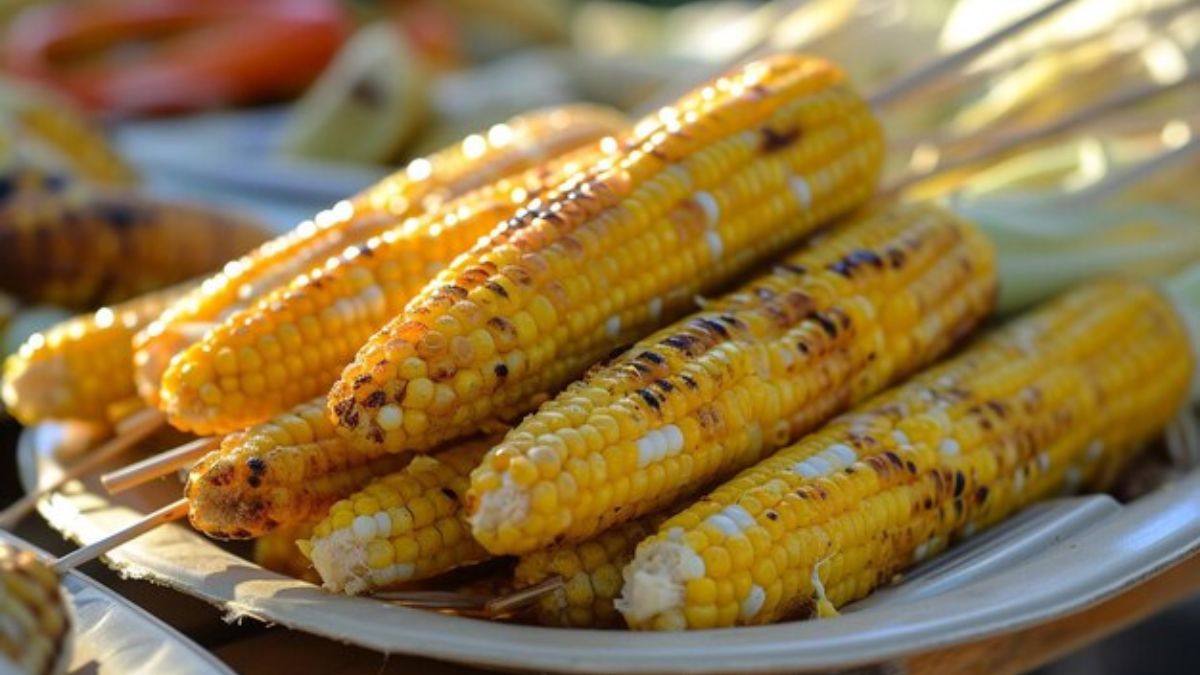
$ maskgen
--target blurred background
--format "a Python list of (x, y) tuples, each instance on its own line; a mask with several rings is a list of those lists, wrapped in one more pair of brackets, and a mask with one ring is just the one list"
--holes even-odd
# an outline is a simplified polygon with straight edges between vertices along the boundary
[[(0, 320), (10, 352), (32, 333), (69, 315), (208, 272), (233, 255), (311, 218), (413, 160), (531, 109), (574, 101), (596, 101), (637, 115), (738, 61), (775, 50), (803, 50), (834, 59), (868, 93), (1040, 6), (1047, 0), (641, 0), (0, 0)], [(880, 111), (890, 138), (889, 182), (949, 169), (913, 189), (952, 194), (985, 217), (1012, 218), (1030, 200), (1097, 194), (1116, 171), (1167, 151), (1189, 147), (1200, 116), (1200, 3), (1186, 0), (1079, 0), (935, 84)], [(1197, 172), (1196, 153), (1182, 154), (1148, 181), (1113, 198), (1139, 214), (1118, 236), (1132, 262), (1166, 270), (1200, 252), (1200, 197), (1189, 187)], [(1047, 673), (1174, 673), (1200, 670), (1200, 646), (1186, 638), (1200, 626), (1200, 605), (1191, 602), (1049, 667)], [(247, 634), (221, 625), (216, 610), (100, 575), (213, 648), (245, 640)], [(48, 230), (65, 221), (90, 223), (89, 236), (32, 252), (12, 243), (14, 230)], [(0, 454), (0, 507), (18, 496), (12, 452)], [(137, 225), (161, 229), (148, 250), (123, 249), (121, 233)], [(52, 550), (65, 550), (48, 529), (27, 523), (22, 533)], [(202, 251), (187, 244), (197, 231), (210, 231), (216, 244)], [(1063, 254), (1041, 240), (1032, 243), (1050, 257)], [(2, 440), (10, 448), (17, 432), (9, 421)], [(1142, 245), (1148, 233), (1158, 242), (1151, 255)], [(1015, 153), (1015, 139), (1038, 137)]]

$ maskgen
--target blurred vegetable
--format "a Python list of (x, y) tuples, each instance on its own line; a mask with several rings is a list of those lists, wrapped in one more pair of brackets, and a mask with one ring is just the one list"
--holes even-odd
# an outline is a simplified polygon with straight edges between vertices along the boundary
[(348, 42), (333, 63), (295, 106), (283, 134), (282, 146), (287, 153), (316, 158), (370, 162), (385, 162), (394, 158), (403, 144), (410, 138), (425, 115), (429, 104), (426, 78), (423, 69), (407, 39), (393, 24), (377, 22), (362, 29)]
[(332, 57), (348, 31), (348, 21), (338, 3), (333, 0), (103, 0), (91, 2), (60, 2), (32, 8), (19, 16), (9, 28), (5, 37), (5, 63), (13, 72), (51, 83), (91, 108), (123, 114), (188, 110), (286, 97), (297, 94), (315, 78)]

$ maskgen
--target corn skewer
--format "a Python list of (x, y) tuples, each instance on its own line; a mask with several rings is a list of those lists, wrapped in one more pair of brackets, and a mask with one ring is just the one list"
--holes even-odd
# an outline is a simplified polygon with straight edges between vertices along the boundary
[(1161, 291), (1143, 282), (1107, 281), (1084, 286), (986, 338), (956, 358), (879, 397), (739, 475), (661, 525), (657, 534), (641, 543), (625, 575), (625, 590), (617, 606), (634, 629), (682, 629), (766, 623), (803, 614), (826, 616), (888, 581), (895, 573), (944, 549), (951, 540), (990, 526), (1033, 500), (1084, 485), (1100, 487), (1112, 482), (1141, 445), (1157, 432), (1186, 400), (1195, 358), (1179, 309)]
[[(329, 395), (329, 410), (348, 439), (360, 446), (422, 450), (528, 408), (531, 400), (565, 382), (613, 346), (681, 312), (694, 292), (715, 288), (759, 259), (789, 245), (826, 220), (864, 201), (879, 165), (881, 144), (877, 125), (834, 67), (818, 60), (783, 56), (747, 66), (641, 123), (613, 160), (602, 162), (497, 229), (425, 287), (400, 316), (373, 337), (349, 365)], [(650, 264), (673, 251), (670, 265)], [(618, 246), (629, 252), (627, 256), (608, 255)], [(702, 266), (710, 270), (698, 280), (693, 272)], [(599, 298), (600, 288), (620, 289)]]
[(580, 167), (604, 155), (597, 143), (552, 158), (542, 165), (488, 185), (447, 203), (443, 210), (412, 219), (334, 258), (229, 318), (175, 357), (162, 376), (159, 404), (174, 426), (202, 433), (224, 433), (262, 422), (294, 405), (324, 393), (359, 346), (403, 308), (430, 275), (468, 248), (496, 222), (514, 214), (522, 201), (573, 175)]
[(273, 290), (316, 267), (345, 248), (378, 236), (410, 217), (439, 211), (446, 202), (578, 147), (582, 147), (619, 128), (624, 122), (619, 114), (597, 106), (576, 105), (536, 111), (512, 119), (425, 158), (419, 159), (356, 197), (340, 203), (228, 265), (185, 300), (175, 305), (136, 339), (137, 365), (135, 373), (141, 395), (148, 403), (157, 405), (161, 379), (172, 358), (215, 324)]
[(25, 673), (49, 675), (64, 672), (69, 663), (72, 622), (68, 604), (55, 573), (31, 552), (18, 550), (7, 544), (0, 544), (0, 615), (5, 621), (5, 630), (0, 633), (0, 669), (8, 673), (13, 666)]

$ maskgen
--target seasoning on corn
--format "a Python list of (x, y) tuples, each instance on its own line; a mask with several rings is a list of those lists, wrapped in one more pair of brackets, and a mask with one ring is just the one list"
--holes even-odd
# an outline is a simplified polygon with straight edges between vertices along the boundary
[(713, 480), (725, 478), (815, 428), (835, 414), (939, 356), (986, 316), (995, 297), (996, 273), (992, 246), (977, 228), (932, 205), (912, 205), (856, 219), (785, 259), (773, 271), (706, 305), (705, 310), (645, 338), (607, 364), (595, 368), (520, 423), (475, 470), (467, 502), (475, 537), (494, 554), (521, 554), (562, 539), (581, 540), (615, 524), (672, 504)]
[(514, 591), (529, 588), (556, 576), (563, 580), (563, 588), (541, 597), (533, 609), (533, 616), (542, 625), (558, 627), (597, 628), (618, 628), (624, 626), (624, 620), (612, 604), (620, 594), (622, 586), (622, 570), (632, 560), (636, 545), (643, 539), (653, 534), (667, 515), (653, 514), (611, 528), (584, 542), (568, 542), (539, 550), (521, 557), (514, 571)]
[(7, 544), (0, 544), (0, 671), (7, 673), (14, 668), (19, 672), (38, 675), (64, 672), (69, 660), (71, 621), (66, 600), (59, 585), (59, 578), (44, 562), (28, 551), (20, 551)]
[(4, 364), (3, 399), (7, 408), (18, 420), (27, 425), (51, 419), (73, 419), (101, 422), (107, 421), (110, 407), (136, 396), (132, 375), (131, 337), (191, 287), (187, 284), (145, 295), (126, 302), (73, 318), (31, 336)]
[(443, 210), (417, 217), (334, 258), (226, 320), (175, 358), (163, 375), (159, 403), (173, 425), (201, 433), (227, 432), (264, 420), (294, 404), (326, 392), (355, 351), (402, 308), (432, 275), (519, 207), (521, 200), (565, 179), (603, 151), (592, 145), (566, 154), (509, 179), (503, 179), (448, 203)]
[(617, 606), (634, 629), (677, 629), (759, 624), (805, 614), (827, 615), (889, 581), (895, 573), (946, 548), (951, 540), (989, 526), (1034, 500), (1083, 486), (1102, 486), (1117, 475), (1136, 450), (1164, 425), (1186, 400), (1193, 363), (1188, 337), (1170, 302), (1152, 287), (1139, 282), (1110, 281), (1084, 286), (984, 339), (963, 354), (839, 418), (820, 431), (742, 473), (662, 525), (657, 534), (643, 542), (625, 573), (625, 587)]
[(333, 505), (326, 518), (317, 525), (310, 540), (301, 544), (301, 549), (312, 561), (327, 589), (354, 595), (431, 577), (458, 567), (486, 559), (490, 556), (472, 539), (461, 509), (460, 498), (467, 486), (469, 473), (497, 438), (484, 437), (461, 443), (439, 454), (419, 456), (401, 471), (374, 481), (359, 492)]
[[(136, 345), (139, 392), (148, 403), (157, 406), (161, 379), (172, 357), (202, 336), (208, 327), (315, 268), (339, 252), (387, 232), (411, 217), (435, 213), (455, 198), (538, 166), (541, 162), (595, 142), (624, 125), (623, 117), (608, 108), (588, 105), (570, 105), (535, 111), (512, 119), (425, 158), (421, 158), (352, 199), (340, 203), (228, 265), (138, 336)], [(448, 260), (428, 256), (415, 258), (413, 266), (426, 276), (429, 262), (444, 265)]]
[(64, 193), (28, 195), (7, 201), (0, 211), (0, 287), (30, 302), (47, 302), (80, 310), (126, 299), (208, 273), (267, 239), (267, 230), (258, 222), (196, 205), (176, 204), (126, 193), (100, 193), (82, 190)]
[(254, 539), (253, 558), (254, 562), (264, 568), (299, 580), (314, 584), (320, 584), (320, 577), (316, 573), (308, 559), (301, 553), (296, 541), (309, 538), (317, 521), (315, 519), (281, 527)]
[(329, 409), (346, 436), (359, 444), (418, 451), (478, 429), (483, 423), (523, 412), (539, 397), (563, 385), (618, 344), (638, 336), (682, 311), (697, 293), (715, 289), (764, 258), (792, 244), (821, 223), (858, 205), (872, 193), (882, 150), (879, 128), (864, 103), (848, 87), (841, 72), (825, 61), (797, 56), (780, 56), (746, 66), (698, 90), (638, 124), (624, 141), (610, 144), (615, 152), (501, 225), (424, 288), (403, 313), (366, 344), (329, 394)]
[(226, 436), (218, 449), (209, 453), (190, 470), (184, 491), (189, 504), (189, 518), (194, 527), (209, 536), (220, 539), (241, 539), (262, 536), (281, 526), (293, 525), (320, 518), (332, 504), (365, 485), (373, 478), (401, 469), (409, 459), (408, 455), (353, 451), (338, 439), (324, 413), (323, 400), (318, 399), (298, 406), (266, 423)]

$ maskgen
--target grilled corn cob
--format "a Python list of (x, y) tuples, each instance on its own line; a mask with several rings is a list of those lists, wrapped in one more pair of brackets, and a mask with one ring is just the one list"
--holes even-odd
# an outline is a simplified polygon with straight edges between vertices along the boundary
[(402, 308), (434, 273), (517, 209), (521, 199), (577, 172), (582, 162), (599, 155), (600, 149), (586, 146), (508, 179), (503, 179), (448, 203), (443, 210), (414, 218), (346, 252), (237, 313), (173, 359), (162, 378), (159, 402), (173, 425), (201, 433), (226, 432), (262, 421), (298, 402), (325, 392), (358, 348)]
[(201, 459), (189, 472), (184, 493), (189, 502), (189, 515), (192, 526), (212, 537), (222, 539), (243, 539), (265, 535), (278, 527), (292, 525), (318, 519), (335, 502), (365, 485), (374, 477), (398, 470), (410, 459), (405, 455), (352, 451), (337, 437), (324, 414), (323, 400), (318, 399), (298, 406), (268, 422), (225, 437), (218, 448)]
[(308, 559), (302, 554), (296, 541), (310, 538), (316, 519), (281, 527), (254, 539), (253, 561), (266, 569), (313, 584), (320, 584), (320, 579)]
[(828, 615), (886, 582), (897, 572), (945, 548), (952, 539), (991, 525), (1035, 499), (1084, 486), (1102, 486), (1115, 477), (1136, 449), (1169, 420), (1186, 398), (1193, 362), (1186, 332), (1170, 302), (1151, 286), (1114, 280), (1081, 288), (988, 337), (958, 357), (881, 396), (741, 474), (663, 524), (657, 534), (643, 542), (625, 573), (625, 588), (617, 606), (634, 629), (674, 629), (759, 624), (804, 614)]
[(0, 671), (7, 673), (14, 667), (20, 672), (36, 675), (64, 672), (69, 662), (71, 622), (65, 599), (61, 591), (57, 575), (33, 554), (27, 551), (19, 551), (6, 544), (0, 544)]
[(74, 317), (43, 332), (33, 334), (4, 364), (3, 399), (9, 411), (25, 425), (50, 419), (77, 419), (98, 422), (107, 421), (110, 407), (136, 396), (132, 375), (131, 337), (170, 304), (187, 292), (191, 285), (184, 285), (156, 292), (89, 314)]
[[(202, 335), (203, 328), (228, 316), (314, 268), (346, 248), (386, 232), (409, 217), (438, 212), (450, 200), (536, 166), (542, 161), (595, 142), (624, 123), (620, 115), (604, 107), (576, 105), (535, 111), (494, 126), (430, 156), (411, 162), (407, 167), (350, 200), (344, 201), (230, 264), (157, 321), (137, 339), (139, 393), (150, 403), (156, 405), (162, 376), (171, 358)], [(443, 265), (449, 261), (414, 250), (412, 266), (426, 275), (429, 264)]]
[(707, 306), (705, 310), (646, 338), (606, 365), (597, 367), (521, 422), (475, 471), (467, 500), (475, 537), (494, 554), (525, 553), (565, 537), (580, 541), (614, 524), (671, 504), (713, 480), (723, 478), (782, 447), (844, 409), (937, 357), (981, 320), (993, 304), (996, 280), (992, 246), (979, 230), (932, 205), (912, 205), (862, 217), (787, 258), (771, 272)]
[(624, 625), (624, 621), (613, 605), (622, 588), (622, 570), (632, 560), (636, 545), (655, 532), (667, 515), (653, 514), (614, 527), (584, 542), (569, 542), (536, 551), (521, 557), (513, 573), (515, 590), (531, 587), (556, 576), (563, 580), (562, 588), (541, 598), (533, 609), (534, 618), (543, 625), (559, 627), (598, 628), (616, 628)]
[(435, 456), (419, 456), (403, 470), (375, 481), (359, 492), (333, 505), (326, 518), (317, 525), (310, 540), (301, 544), (301, 550), (310, 558), (328, 590), (356, 594), (432, 577), (460, 566), (483, 560), (490, 556), (471, 537), (462, 512), (460, 497), (467, 486), (468, 474), (497, 438), (486, 437), (462, 443)]
[(354, 443), (418, 451), (479, 428), (482, 423), (526, 411), (535, 398), (561, 386), (615, 346), (680, 313), (696, 293), (714, 289), (763, 258), (790, 245), (824, 221), (859, 204), (872, 192), (882, 149), (878, 126), (863, 102), (844, 84), (842, 73), (825, 61), (795, 56), (782, 56), (749, 65), (698, 90), (637, 125), (615, 152), (504, 223), (430, 283), (393, 322), (370, 339), (329, 394), (330, 413)]

